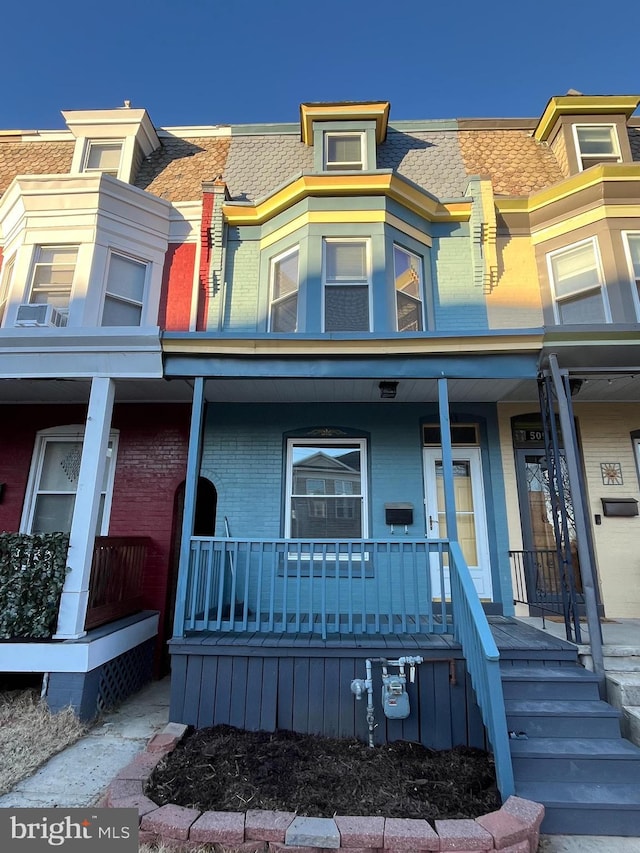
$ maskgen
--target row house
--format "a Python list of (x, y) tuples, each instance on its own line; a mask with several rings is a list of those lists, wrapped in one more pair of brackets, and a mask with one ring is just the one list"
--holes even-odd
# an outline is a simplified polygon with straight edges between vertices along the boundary
[[(463, 743), (494, 748), (503, 795), (514, 787), (499, 663), (571, 658), (573, 646), (551, 642), (513, 619), (514, 614), (559, 614), (572, 639), (580, 639), (580, 617), (640, 615), (640, 563), (634, 551), (640, 493), (640, 290), (640, 122), (632, 117), (640, 97), (569, 95), (551, 98), (540, 119), (395, 120), (386, 101), (301, 104), (297, 123), (156, 129), (143, 109), (64, 112), (67, 131), (0, 134), (1, 372), (3, 491), (0, 526), (7, 531), (70, 533), (69, 565), (55, 634), (49, 642), (0, 644), (0, 670), (46, 671), (50, 703), (93, 706), (134, 685), (141, 672), (172, 670), (171, 719), (200, 726), (220, 723), (385, 739), (406, 738), (437, 748)], [(375, 727), (353, 694), (366, 693), (365, 667), (393, 658), (404, 662), (394, 685), (371, 693)], [(116, 604), (103, 601), (105, 580), (115, 574), (135, 580)]]

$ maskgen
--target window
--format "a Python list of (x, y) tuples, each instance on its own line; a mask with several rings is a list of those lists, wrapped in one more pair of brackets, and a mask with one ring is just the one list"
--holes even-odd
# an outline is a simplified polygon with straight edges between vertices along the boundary
[(147, 271), (147, 264), (112, 252), (109, 262), (101, 326), (139, 326), (141, 321)]
[(299, 269), (299, 249), (295, 248), (273, 259), (271, 263), (271, 294), (270, 331), (279, 333), (293, 332), (297, 331), (297, 320)]
[(292, 538), (315, 539), (358, 539), (366, 537), (366, 443), (364, 439), (345, 440), (337, 439), (294, 439), (288, 441), (287, 454), (287, 483), (285, 536)]
[(596, 240), (590, 239), (565, 249), (548, 254), (549, 275), (554, 294), (554, 309), (557, 322), (563, 324), (598, 323), (611, 321), (606, 297)]
[(421, 259), (412, 253), (396, 245), (394, 245), (394, 274), (396, 297), (396, 310), (397, 328), (398, 332), (423, 331), (422, 288)]
[(105, 173), (117, 177), (121, 160), (122, 148), (122, 141), (90, 141), (87, 147), (83, 170), (85, 172), (96, 172)]
[(0, 325), (2, 324), (9, 296), (11, 281), (15, 264), (15, 254), (10, 258), (5, 260), (2, 267), (0, 278)]
[(618, 142), (617, 132), (614, 125), (599, 124), (595, 125), (573, 125), (576, 144), (576, 148), (581, 171), (599, 163), (620, 162), (621, 158)]
[(632, 291), (636, 308), (637, 316), (640, 320), (640, 233), (624, 233), (625, 242), (625, 246), (632, 284)]
[(324, 136), (324, 167), (326, 171), (349, 170), (364, 170), (366, 166), (364, 154), (364, 138), (362, 133), (332, 133), (326, 132)]
[(369, 246), (367, 240), (333, 240), (325, 239), (324, 244), (324, 332), (353, 331), (370, 331), (369, 310)]
[[(57, 429), (39, 437), (32, 467), (32, 488), (27, 510), (26, 531), (33, 534), (70, 531), (80, 470), (83, 442), (82, 430), (64, 431)], [(115, 433), (109, 442), (97, 525), (98, 536), (107, 534), (113, 475), (116, 438)]]
[(52, 306), (66, 319), (68, 315), (78, 249), (74, 246), (42, 246), (37, 248), (31, 283), (29, 302), (33, 304), (47, 304)]

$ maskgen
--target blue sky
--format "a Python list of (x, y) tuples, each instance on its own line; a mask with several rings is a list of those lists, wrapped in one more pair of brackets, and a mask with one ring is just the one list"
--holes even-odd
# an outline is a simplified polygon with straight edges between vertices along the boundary
[(39, 129), (64, 127), (59, 110), (119, 107), (125, 99), (148, 110), (155, 126), (297, 121), (300, 101), (390, 99), (392, 119), (540, 115), (549, 97), (573, 88), (588, 94), (635, 94), (640, 88), (638, 53), (640, 1), (620, 0), (611, 6), (592, 0), (490, 0), (484, 3), (456, 0), (441, 3), (422, 0), (232, 0), (111, 0), (106, 4), (75, 0), (16, 0), (3, 6), (1, 129)]

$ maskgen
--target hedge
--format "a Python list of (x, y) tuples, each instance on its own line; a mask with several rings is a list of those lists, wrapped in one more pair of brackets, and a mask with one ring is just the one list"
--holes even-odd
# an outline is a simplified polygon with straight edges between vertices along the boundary
[(66, 563), (69, 535), (58, 533), (32, 535), (9, 533), (1, 533), (0, 538), (0, 639), (49, 639), (55, 630), (63, 585), (68, 569)]

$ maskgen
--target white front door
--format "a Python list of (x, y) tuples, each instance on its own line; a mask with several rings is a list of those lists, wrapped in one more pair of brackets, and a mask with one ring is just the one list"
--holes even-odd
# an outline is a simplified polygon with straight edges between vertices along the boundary
[[(480, 448), (476, 447), (453, 447), (453, 474), (458, 534), (458, 539), (479, 596), (482, 600), (492, 600), (492, 589)], [(432, 539), (447, 538), (442, 460), (442, 450), (437, 447), (426, 447), (424, 453), (425, 503), (427, 538)], [(438, 597), (438, 591), (440, 586), (438, 566), (432, 562), (432, 578), (434, 597)], [(448, 562), (445, 557), (445, 587), (447, 598), (450, 594)]]

